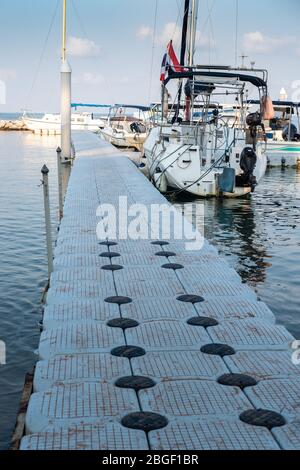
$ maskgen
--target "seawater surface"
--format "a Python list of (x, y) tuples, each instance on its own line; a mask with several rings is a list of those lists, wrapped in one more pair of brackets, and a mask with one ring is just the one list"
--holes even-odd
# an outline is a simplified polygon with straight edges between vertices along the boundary
[(23, 132), (0, 132), (0, 340), (6, 343), (6, 365), (0, 365), (0, 449), (7, 449), (14, 426), (24, 382), (25, 374), (31, 370), (36, 360), (35, 351), (38, 345), (39, 331), (37, 324), (41, 317), (41, 294), (47, 280), (47, 268), (43, 197), (43, 190), (41, 186), (41, 168), (45, 162), (50, 170), (49, 177), (51, 188), (51, 201), (54, 232), (57, 219), (57, 196), (56, 150), (58, 143), (57, 137), (42, 137)]
[[(279, 323), (285, 325), (292, 334), (300, 341), (300, 171), (292, 168), (286, 169), (274, 168), (268, 170), (263, 180), (249, 199), (229, 199), (219, 200), (215, 199), (191, 201), (183, 198), (179, 201), (174, 202), (175, 207), (182, 211), (191, 222), (203, 232), (204, 227), (205, 237), (216, 247), (224, 258), (257, 293), (261, 300), (265, 301), (275, 314)], [(192, 204), (201, 205), (200, 210), (196, 211)]]
[[(26, 372), (31, 370), (37, 358), (35, 354), (39, 339), (38, 322), (41, 318), (41, 293), (47, 279), (43, 199), (40, 170), (45, 162), (49, 168), (50, 191), (54, 237), (57, 224), (57, 195), (56, 148), (59, 142), (57, 137), (42, 137), (23, 132), (0, 132), (0, 340), (5, 341), (7, 349), (7, 365), (0, 365), (0, 448), (4, 449), (8, 447), (12, 430), (14, 426)], [(299, 285), (300, 263), (300, 173), (293, 169), (274, 169), (269, 171), (253, 196), (246, 200), (220, 200), (193, 201), (203, 208), (198, 219), (194, 219), (190, 200), (175, 201), (175, 205), (200, 228), (204, 222), (205, 235), (227, 260), (257, 292), (260, 298), (266, 302), (274, 312), (279, 323), (284, 325), (300, 340), (300, 290)]]

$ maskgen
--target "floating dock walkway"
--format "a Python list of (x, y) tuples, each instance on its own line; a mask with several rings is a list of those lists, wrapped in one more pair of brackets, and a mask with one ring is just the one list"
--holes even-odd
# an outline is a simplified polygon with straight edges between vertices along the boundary
[(274, 314), (255, 295), (206, 241), (200, 251), (187, 251), (185, 241), (172, 238), (166, 244), (159, 240), (118, 240), (99, 242), (96, 235), (96, 226), (106, 221), (95, 214), (99, 204), (119, 205), (119, 196), (127, 196), (129, 204), (169, 204), (128, 159), (95, 135), (86, 132), (73, 134), (76, 158), (69, 183), (62, 220), (56, 245), (53, 275), (45, 309), (34, 386), (26, 417), (26, 434), (21, 443), (21, 450), (163, 450), (300, 449), (300, 443), (300, 366), (293, 365), (291, 345), (294, 339), (284, 327), (276, 325)]

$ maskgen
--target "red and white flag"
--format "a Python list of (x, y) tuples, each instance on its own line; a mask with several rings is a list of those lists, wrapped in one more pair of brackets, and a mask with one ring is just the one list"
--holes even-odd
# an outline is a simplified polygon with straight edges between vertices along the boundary
[(167, 47), (167, 51), (164, 56), (163, 59), (162, 63), (160, 80), (163, 82), (167, 78), (167, 74), (168, 74), (170, 70), (174, 72), (182, 72), (184, 71), (184, 67), (180, 65), (179, 61), (174, 50), (172, 41), (170, 41)]

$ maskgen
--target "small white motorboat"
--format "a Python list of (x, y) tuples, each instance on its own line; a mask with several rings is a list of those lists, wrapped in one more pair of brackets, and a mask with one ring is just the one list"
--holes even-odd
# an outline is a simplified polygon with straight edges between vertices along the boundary
[(150, 126), (150, 122), (146, 118), (144, 113), (149, 112), (150, 108), (136, 105), (116, 105), (111, 107), (107, 122), (104, 128), (100, 129), (100, 134), (104, 139), (117, 147), (124, 148), (132, 148), (138, 151), (143, 152), (144, 143), (149, 134)]
[(266, 153), (269, 167), (295, 167), (300, 165), (300, 103), (289, 101), (278, 100), (273, 102), (275, 114), (274, 118), (265, 122), (265, 126), (267, 139), (267, 148)]
[[(48, 113), (43, 116), (39, 118), (32, 117), (26, 114), (23, 115), (22, 120), (26, 128), (36, 133), (45, 134), (51, 134), (60, 135), (61, 131), (61, 118), (60, 114), (52, 114)], [(83, 130), (89, 130), (94, 132), (98, 131), (105, 126), (105, 118), (96, 118), (93, 113), (85, 113), (72, 113), (71, 120), (71, 126), (72, 130), (76, 131)]]
[[(29, 115), (25, 112), (24, 112), (22, 120), (27, 129), (39, 134), (51, 134), (60, 135), (61, 131), (61, 118), (60, 114), (55, 114), (47, 113), (40, 117), (36, 117)], [(101, 129), (104, 128), (107, 122), (107, 116), (99, 116), (92, 112), (73, 112), (71, 116), (71, 128), (73, 131), (88, 130), (93, 132), (97, 132)], [(79, 108), (94, 108), (109, 109), (111, 105), (95, 104), (73, 103), (70, 105), (75, 111)]]

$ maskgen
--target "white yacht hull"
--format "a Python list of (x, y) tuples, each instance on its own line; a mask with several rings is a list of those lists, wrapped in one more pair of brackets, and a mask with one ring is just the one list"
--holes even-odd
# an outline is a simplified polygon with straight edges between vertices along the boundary
[[(199, 146), (183, 145), (170, 135), (168, 143), (161, 143), (159, 137), (159, 128), (155, 128), (151, 132), (144, 146), (150, 177), (161, 192), (165, 192), (168, 187), (177, 190), (181, 190), (200, 198), (216, 197), (220, 196), (234, 198), (243, 197), (252, 192), (252, 186), (247, 186), (235, 187), (233, 192), (220, 192), (218, 181), (220, 176), (223, 172), (223, 168), (212, 168), (212, 160), (206, 161), (201, 154)], [(257, 147), (257, 163), (254, 171), (254, 175), (258, 183), (265, 174), (267, 166), (267, 158), (262, 145), (259, 143)], [(237, 176), (243, 173), (239, 166), (240, 160), (240, 155), (246, 143), (233, 149), (230, 159), (230, 167), (234, 168)], [(216, 153), (215, 160), (221, 157)]]
[(148, 134), (144, 133), (140, 134), (135, 133), (131, 133), (122, 131), (120, 132), (111, 127), (106, 127), (100, 131), (101, 136), (107, 141), (117, 147), (124, 148), (133, 148), (137, 150), (142, 152), (144, 144)]
[[(50, 134), (61, 135), (61, 124), (60, 119), (50, 120), (52, 119), (46, 120), (42, 118), (38, 119), (26, 117), (23, 117), (23, 122), (27, 129), (35, 133), (46, 134)], [(95, 132), (99, 131), (102, 126), (103, 128), (105, 124), (104, 120), (96, 119), (92, 121), (82, 122), (72, 122), (71, 127), (72, 131), (79, 131), (86, 130), (90, 131)]]

